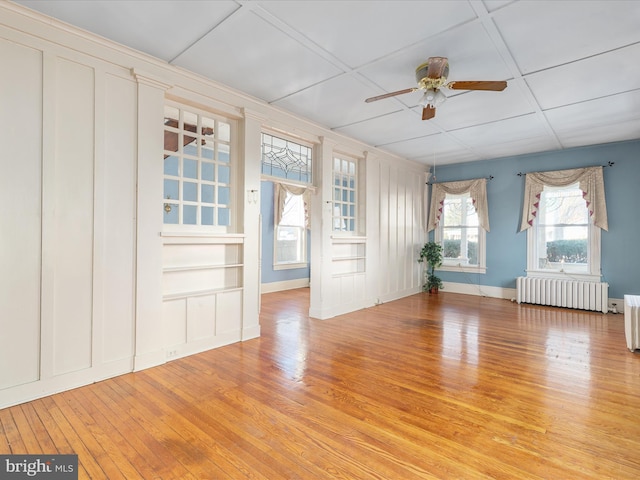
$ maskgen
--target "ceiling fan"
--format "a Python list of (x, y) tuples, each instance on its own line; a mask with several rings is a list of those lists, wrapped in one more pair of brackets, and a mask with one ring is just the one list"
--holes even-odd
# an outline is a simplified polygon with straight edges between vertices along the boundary
[(427, 61), (416, 68), (416, 81), (419, 86), (368, 98), (364, 101), (367, 103), (419, 90), (423, 90), (424, 94), (420, 102), (423, 106), (422, 119), (427, 120), (435, 116), (436, 107), (443, 103), (447, 98), (440, 90), (441, 86), (447, 88), (454, 90), (470, 90), (503, 91), (507, 86), (507, 81), (451, 81), (446, 83), (449, 72), (449, 66), (447, 57), (430, 57)]

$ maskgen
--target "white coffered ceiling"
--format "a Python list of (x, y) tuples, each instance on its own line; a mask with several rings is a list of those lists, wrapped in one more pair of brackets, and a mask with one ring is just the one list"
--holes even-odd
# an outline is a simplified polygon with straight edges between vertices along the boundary
[[(502, 0), (414, 1), (326, 0), (235, 0), (22, 0), (15, 2), (220, 82), (346, 135), (410, 159), (426, 163), (449, 164), (640, 138), (640, 1), (592, 0), (512, 1)], [(448, 97), (433, 120), (421, 121), (420, 91), (365, 104), (368, 97), (415, 86), (415, 68), (432, 56), (448, 56), (450, 65), (449, 80), (508, 80), (508, 88), (502, 92), (462, 91), (443, 90)]]

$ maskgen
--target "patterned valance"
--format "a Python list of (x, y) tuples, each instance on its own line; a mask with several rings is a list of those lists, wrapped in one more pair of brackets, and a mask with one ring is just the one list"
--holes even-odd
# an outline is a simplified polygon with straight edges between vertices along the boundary
[(526, 173), (522, 220), (520, 231), (523, 231), (531, 227), (536, 216), (541, 194), (545, 185), (560, 187), (568, 186), (579, 182), (579, 188), (583, 191), (583, 195), (595, 226), (608, 231), (608, 219), (607, 215), (602, 166), (576, 169)]
[(275, 224), (278, 225), (282, 217), (284, 210), (287, 192), (293, 195), (302, 195), (303, 197), (305, 220), (305, 224), (306, 228), (310, 228), (309, 204), (310, 202), (310, 191), (307, 187), (301, 186), (294, 186), (276, 182), (274, 185), (274, 208)]
[(486, 191), (486, 178), (480, 178), (471, 180), (437, 183), (432, 185), (432, 191), (428, 227), (427, 232), (435, 229), (439, 223), (442, 214), (444, 202), (447, 193), (454, 195), (469, 193), (478, 216), (479, 226), (488, 232), (489, 228), (488, 207)]

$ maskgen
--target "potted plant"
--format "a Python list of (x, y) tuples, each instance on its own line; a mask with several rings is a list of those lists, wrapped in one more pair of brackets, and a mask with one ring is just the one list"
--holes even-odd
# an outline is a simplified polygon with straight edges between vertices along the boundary
[(428, 267), (425, 271), (426, 282), (423, 285), (423, 291), (427, 291), (430, 293), (438, 293), (438, 290), (443, 288), (443, 284), (441, 279), (435, 275), (435, 269), (442, 265), (443, 259), (442, 247), (439, 243), (433, 242), (426, 242), (421, 250), (418, 260), (419, 263), (427, 262)]

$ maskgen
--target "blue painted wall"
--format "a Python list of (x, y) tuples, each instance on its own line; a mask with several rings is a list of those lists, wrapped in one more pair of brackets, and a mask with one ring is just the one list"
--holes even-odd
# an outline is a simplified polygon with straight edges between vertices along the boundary
[[(309, 265), (305, 268), (278, 270), (273, 270), (274, 240), (274, 186), (273, 182), (265, 181), (261, 181), (260, 199), (261, 203), (262, 227), (262, 266), (261, 283), (268, 283), (309, 278), (310, 274), (310, 270)], [(308, 243), (308, 250), (311, 245)], [(311, 235), (307, 235), (308, 240)], [(307, 255), (309, 258), (309, 249)]]
[(609, 227), (609, 231), (602, 231), (602, 280), (609, 283), (609, 296), (613, 298), (623, 298), (624, 294), (640, 294), (640, 145), (640, 141), (631, 141), (476, 162), (436, 167), (437, 182), (442, 182), (494, 176), (487, 184), (487, 192), (489, 208), (490, 230), (487, 234), (487, 274), (470, 274), (455, 272), (438, 272), (443, 281), (508, 288), (515, 288), (515, 277), (525, 275), (527, 250), (527, 232), (518, 232), (521, 217), (525, 177), (517, 176), (518, 172), (526, 173), (534, 171), (558, 170), (616, 163), (604, 169), (604, 177)]

